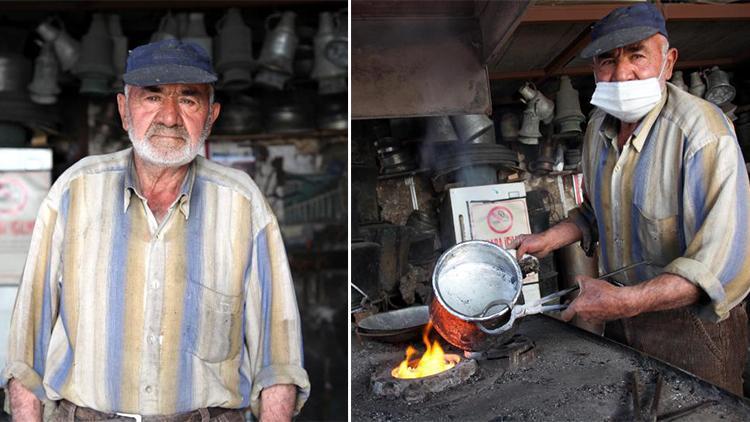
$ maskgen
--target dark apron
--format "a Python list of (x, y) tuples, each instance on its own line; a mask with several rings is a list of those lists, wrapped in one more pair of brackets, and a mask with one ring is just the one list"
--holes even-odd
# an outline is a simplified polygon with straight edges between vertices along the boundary
[(700, 319), (690, 307), (643, 314), (631, 318), (608, 322), (605, 331), (605, 336), (671, 364), (740, 396), (743, 396), (743, 375), (747, 352), (748, 321), (744, 302), (731, 310), (729, 317), (718, 323), (712, 323)]

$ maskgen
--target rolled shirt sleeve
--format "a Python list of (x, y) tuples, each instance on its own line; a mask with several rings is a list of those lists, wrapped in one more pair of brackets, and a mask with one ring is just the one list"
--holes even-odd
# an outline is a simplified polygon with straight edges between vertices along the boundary
[(6, 386), (9, 379), (14, 378), (41, 400), (46, 398), (43, 383), (47, 354), (53, 328), (57, 320), (59, 303), (59, 292), (58, 281), (60, 254), (58, 244), (61, 233), (58, 222), (58, 212), (52, 201), (52, 191), (42, 204), (35, 222), (29, 251), (20, 283), (11, 319), (7, 363), (2, 375), (2, 385)]
[(745, 164), (736, 139), (731, 136), (721, 136), (685, 152), (684, 172), (682, 233), (684, 237), (685, 253), (665, 266), (664, 272), (676, 274), (699, 286), (710, 300), (699, 304), (699, 313), (705, 320), (720, 321), (727, 317), (730, 310), (742, 301), (750, 289), (750, 228), (748, 214), (750, 203), (750, 185)]
[(268, 208), (269, 221), (255, 236), (253, 246), (245, 321), (246, 345), (251, 364), (252, 384), (250, 403), (252, 411), (258, 417), (260, 413), (260, 396), (263, 389), (278, 384), (292, 384), (297, 386), (296, 402), (294, 406), (295, 414), (299, 412), (309, 396), (310, 388), (308, 376), (303, 366), (303, 357), (301, 323), (296, 301), (294, 287), (278, 223)]

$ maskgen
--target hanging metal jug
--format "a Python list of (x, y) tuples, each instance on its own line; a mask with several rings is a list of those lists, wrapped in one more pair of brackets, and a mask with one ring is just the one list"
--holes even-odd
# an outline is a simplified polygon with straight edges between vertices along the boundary
[(456, 132), (449, 116), (435, 116), (433, 117), (427, 117), (425, 125), (425, 142), (456, 142), (459, 138)]
[(698, 97), (702, 98), (706, 90), (706, 85), (703, 83), (700, 72), (694, 72), (690, 74), (690, 85), (689, 92), (694, 95)]
[(112, 40), (108, 31), (107, 23), (103, 14), (95, 13), (88, 32), (83, 38), (81, 56), (73, 71), (81, 80), (80, 92), (86, 94), (105, 95), (111, 92), (109, 83), (115, 73), (112, 63)]
[(177, 21), (171, 13), (167, 13), (160, 21), (157, 31), (153, 33), (150, 39), (150, 42), (155, 42), (164, 40), (169, 39), (174, 39), (178, 38), (179, 28)]
[(530, 145), (535, 145), (539, 143), (538, 139), (542, 136), (539, 130), (540, 118), (534, 110), (533, 105), (529, 105), (523, 113), (522, 125), (519, 134), (519, 142)]
[(340, 67), (328, 59), (326, 52), (327, 45), (334, 40), (335, 36), (333, 18), (332, 14), (328, 12), (319, 13), (319, 28), (314, 40), (314, 54), (315, 60), (311, 74), (311, 78), (317, 80), (320, 94), (331, 94), (343, 92), (347, 91), (347, 70)]
[(490, 130), (494, 130), (493, 122), (487, 115), (481, 114), (471, 114), (469, 115), (459, 115), (451, 116), (451, 120), (458, 136), (461, 141), (467, 143), (474, 143), (476, 139), (483, 135)]
[(211, 37), (208, 36), (205, 29), (204, 18), (204, 13), (190, 13), (187, 17), (187, 26), (181, 40), (192, 42), (202, 47), (208, 54), (210, 58), (213, 58), (213, 43)]
[(584, 121), (584, 116), (581, 111), (578, 93), (572, 86), (571, 79), (567, 76), (561, 76), (559, 90), (556, 95), (555, 116), (555, 122), (559, 127), (559, 133), (563, 134), (574, 133), (582, 133), (580, 124)]
[(683, 77), (682, 71), (674, 71), (672, 78), (670, 80), (671, 83), (682, 90), (688, 92), (688, 87), (685, 83)]
[[(63, 71), (67, 71), (73, 68), (80, 56), (81, 47), (79, 42), (73, 39), (64, 29), (63, 22), (56, 18), (54, 18), (39, 25), (36, 29), (37, 33), (47, 42), (51, 42), (58, 60)], [(52, 24), (57, 23), (59, 28)]]
[(714, 66), (706, 75), (707, 82), (707, 86), (705, 94), (705, 99), (717, 105), (721, 105), (729, 102), (734, 99), (736, 92), (735, 88), (729, 83), (729, 76), (727, 72), (720, 70), (718, 66)]
[(53, 46), (51, 42), (46, 42), (41, 46), (41, 50), (35, 61), (34, 72), (34, 77), (32, 81), (28, 86), (31, 100), (36, 103), (45, 105), (57, 103), (57, 95), (60, 91), (57, 81), (58, 73), (58, 64), (53, 51)]
[(536, 88), (534, 84), (530, 82), (526, 82), (519, 90), (523, 102), (532, 106), (537, 116), (543, 123), (547, 124), (551, 123), (554, 116), (554, 103), (545, 96), (539, 91)]
[[(258, 63), (260, 70), (254, 80), (259, 84), (278, 89), (283, 89), (285, 83), (291, 78), (294, 56), (298, 40), (295, 31), (295, 12), (285, 12), (281, 14), (272, 14), (266, 18), (266, 36)], [(273, 30), (269, 29), (271, 20), (280, 16), (279, 22)]]
[(342, 9), (336, 15), (338, 24), (335, 37), (326, 45), (325, 52), (327, 59), (344, 70), (348, 69), (348, 9)]
[(251, 71), (253, 67), (251, 28), (244, 23), (240, 10), (232, 7), (216, 24), (217, 33), (215, 45), (216, 69), (222, 75), (218, 87), (223, 90), (233, 91), (245, 89), (252, 85), (252, 76)]
[(502, 139), (506, 142), (513, 142), (517, 140), (519, 136), (519, 121), (518, 117), (516, 113), (504, 113), (501, 117), (500, 123), (500, 127)]
[(122, 76), (125, 71), (128, 52), (128, 39), (123, 35), (119, 15), (115, 14), (111, 14), (108, 18), (108, 28), (113, 43), (112, 54), (112, 60), (115, 73), (115, 77), (112, 86), (117, 91), (121, 91), (123, 88)]

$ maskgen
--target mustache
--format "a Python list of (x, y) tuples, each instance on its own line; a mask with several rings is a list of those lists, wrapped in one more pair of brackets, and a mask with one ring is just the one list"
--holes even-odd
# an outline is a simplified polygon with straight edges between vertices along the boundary
[(144, 137), (148, 139), (155, 135), (158, 136), (162, 136), (177, 137), (182, 138), (186, 142), (190, 142), (190, 136), (187, 130), (182, 126), (167, 126), (163, 124), (159, 123), (153, 123), (148, 129)]

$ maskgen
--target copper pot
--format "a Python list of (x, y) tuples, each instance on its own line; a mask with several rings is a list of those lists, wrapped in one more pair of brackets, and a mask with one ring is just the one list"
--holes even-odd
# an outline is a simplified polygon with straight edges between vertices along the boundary
[[(511, 308), (517, 303), (523, 303), (521, 291), (523, 275), (519, 265), (511, 253), (493, 243), (474, 240), (457, 244), (443, 253), (437, 262), (433, 274), (433, 288), (434, 296), (430, 306), (430, 315), (436, 330), (446, 341), (463, 350), (472, 351), (483, 351), (506, 342), (513, 334), (515, 327), (505, 330), (494, 330), (508, 323), (511, 316)], [(487, 307), (491, 302), (496, 305)]]

